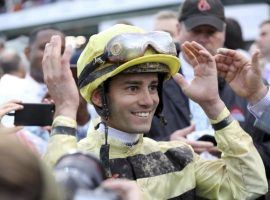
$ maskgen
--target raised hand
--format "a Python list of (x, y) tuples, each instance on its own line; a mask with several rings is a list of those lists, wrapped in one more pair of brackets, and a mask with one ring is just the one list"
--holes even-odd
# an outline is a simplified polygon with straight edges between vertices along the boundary
[(77, 87), (75, 82), (72, 76), (72, 72), (71, 72), (69, 63), (71, 55), (71, 48), (69, 47), (66, 48), (64, 53), (61, 57), (61, 37), (56, 35), (51, 38), (50, 43), (47, 43), (45, 49), (42, 63), (45, 83), (46, 83), (50, 94), (55, 103), (56, 107), (56, 112), (55, 116), (62, 115), (76, 119), (76, 115), (79, 103), (79, 96)]
[[(23, 106), (19, 104), (21, 101), (16, 100), (12, 100), (0, 105), (0, 119), (5, 115), (10, 112), (13, 111), (23, 109)], [(0, 124), (0, 134), (6, 134), (15, 133), (23, 128), (22, 126), (8, 127), (3, 126), (5, 125)]]
[(264, 84), (262, 78), (262, 74), (259, 62), (259, 52), (258, 50), (253, 53), (251, 60), (247, 58), (237, 51), (223, 48), (219, 49), (216, 56), (215, 54), (215, 58), (219, 75), (224, 78), (234, 91), (238, 95), (247, 99), (251, 103), (255, 103), (263, 97), (267, 92), (267, 88)]
[(215, 60), (213, 56), (203, 47), (199, 44), (195, 42), (185, 42), (182, 46), (183, 53), (187, 61), (193, 66), (195, 78), (189, 84), (180, 73), (174, 76), (175, 81), (179, 84), (185, 94), (191, 99), (199, 104), (204, 110), (208, 116), (213, 119), (217, 117), (217, 115), (221, 112), (224, 107), (224, 103), (220, 99), (218, 92), (217, 72)]

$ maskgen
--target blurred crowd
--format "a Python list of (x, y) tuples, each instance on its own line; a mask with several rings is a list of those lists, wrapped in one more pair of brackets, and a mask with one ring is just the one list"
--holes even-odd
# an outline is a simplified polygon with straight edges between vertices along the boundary
[[(87, 45), (82, 49), (73, 48), (66, 44), (66, 34), (53, 26), (40, 27), (31, 31), (28, 36), (28, 43), (23, 52), (8, 48), (4, 39), (0, 39), (0, 156), (2, 160), (0, 167), (0, 199), (124, 199), (128, 200), (151, 199), (256, 199), (269, 200), (270, 159), (270, 19), (260, 22), (259, 33), (252, 45), (244, 41), (241, 26), (236, 19), (225, 17), (223, 4), (218, 0), (185, 0), (178, 13), (170, 10), (163, 10), (155, 14), (153, 32), (146, 33), (141, 29), (123, 20), (109, 29), (91, 36)], [(54, 2), (57, 0), (14, 0), (0, 2), (0, 13), (13, 12), (35, 6)], [(48, 124), (44, 123), (39, 116), (48, 114), (44, 110), (37, 114), (30, 110), (26, 112), (21, 122), (15, 117), (26, 108), (27, 104), (35, 104), (39, 109), (41, 105), (53, 105)], [(33, 124), (34, 119), (40, 119), (39, 123)]]
[(16, 12), (22, 10), (30, 8), (47, 4), (53, 3), (59, 1), (71, 1), (69, 0), (4, 0), (0, 1), (0, 13), (12, 12)]

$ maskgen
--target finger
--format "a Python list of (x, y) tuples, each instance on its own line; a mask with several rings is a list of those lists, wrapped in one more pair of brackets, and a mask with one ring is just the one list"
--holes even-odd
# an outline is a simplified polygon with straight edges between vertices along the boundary
[(174, 75), (173, 78), (176, 82), (182, 89), (182, 90), (186, 90), (184, 89), (188, 88), (189, 84), (185, 79), (180, 73), (178, 73)]
[(207, 150), (211, 153), (213, 153), (222, 152), (217, 148), (219, 147), (215, 146), (210, 148)]
[(52, 50), (52, 46), (51, 43), (46, 43), (45, 48), (43, 55), (42, 64), (42, 68), (45, 82), (47, 81), (48, 77), (50, 77), (53, 73), (52, 74), (53, 70), (50, 68), (52, 68), (50, 58)]
[(217, 54), (218, 54), (228, 57), (235, 57), (236, 55), (236, 51), (231, 49), (223, 48), (218, 48), (217, 50)]
[(72, 54), (72, 47), (73, 46), (70, 45), (66, 46), (66, 47), (62, 57), (62, 63), (66, 65), (64, 66), (68, 66), (70, 69), (70, 61)]
[(198, 148), (196, 147), (192, 149), (198, 154), (200, 154), (206, 151), (208, 151), (208, 148)]
[(224, 68), (228, 68), (229, 66), (228, 67), (228, 62), (225, 62), (226, 58), (226, 56), (217, 54), (217, 55), (214, 56), (215, 61), (217, 66), (217, 68), (222, 68), (220, 67)]
[(197, 49), (198, 53), (199, 51), (200, 56), (202, 56), (208, 60), (206, 61), (213, 61), (214, 59), (212, 55), (208, 50), (198, 43), (194, 41), (193, 40), (192, 44), (195, 49)]
[(182, 50), (188, 63), (189, 63), (194, 67), (198, 65), (198, 62), (194, 54), (190, 50), (187, 46), (187, 42), (185, 42), (182, 46)]
[[(200, 52), (199, 52), (201, 56), (202, 60), (202, 62), (213, 63), (214, 63), (214, 57), (206, 50), (200, 50)], [(205, 66), (211, 67), (214, 65), (207, 65)]]
[(190, 145), (194, 148), (210, 148), (214, 146), (215, 145), (211, 142), (201, 141), (196, 141), (188, 140), (188, 144)]
[(201, 50), (207, 51), (203, 46), (198, 43), (194, 41), (192, 41), (191, 44), (193, 47), (194, 48), (199, 52)]
[(193, 132), (194, 130), (195, 132), (195, 124), (191, 124), (191, 125), (185, 128), (181, 129), (177, 131), (178, 136), (185, 137), (189, 134)]
[(229, 82), (235, 78), (236, 74), (236, 73), (232, 71), (228, 71), (225, 77), (226, 82)]
[(228, 66), (233, 64), (233, 58), (228, 56), (220, 55), (215, 55), (215, 58), (214, 56), (216, 63), (226, 65)]
[(53, 35), (51, 38), (50, 42), (52, 45), (52, 53), (57, 56), (60, 57), (61, 53), (61, 42), (62, 44), (61, 36), (59, 35)]
[(0, 117), (2, 117), (6, 114), (12, 111), (23, 109), (23, 106), (19, 104), (10, 103), (1, 108), (0, 113)]
[(228, 65), (221, 63), (217, 63), (216, 66), (217, 66), (217, 70), (219, 71), (226, 72), (230, 69)]
[(232, 59), (233, 64), (234, 63), (239, 63), (235, 66), (237, 67), (241, 67), (245, 65), (249, 61), (244, 55), (239, 52), (238, 51), (224, 48), (219, 48), (217, 51), (217, 53), (223, 55), (227, 57), (228, 60), (228, 58)]
[(60, 36), (58, 35), (54, 35), (53, 37), (52, 35), (51, 41), (52, 42), (50, 42), (52, 46), (51, 57), (51, 63), (54, 70), (54, 73), (57, 73), (61, 71), (60, 63), (61, 55), (61, 45), (62, 41)]
[(251, 62), (253, 67), (254, 67), (255, 70), (261, 74), (262, 72), (261, 73), (261, 68), (259, 62), (260, 57), (259, 59), (260, 52), (257, 48), (252, 55), (252, 62)]
[(197, 57), (200, 55), (199, 52), (200, 49), (196, 48), (197, 47), (193, 45), (193, 43), (188, 42), (187, 41), (186, 46), (189, 50), (190, 51), (191, 51), (194, 56)]

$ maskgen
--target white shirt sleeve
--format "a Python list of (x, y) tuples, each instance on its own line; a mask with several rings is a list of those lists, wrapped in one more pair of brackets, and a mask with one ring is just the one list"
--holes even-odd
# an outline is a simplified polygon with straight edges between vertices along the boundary
[(266, 108), (270, 106), (270, 90), (268, 86), (268, 91), (267, 93), (260, 101), (253, 105), (249, 104), (248, 105), (248, 109), (257, 119), (260, 118), (263, 113), (266, 109)]

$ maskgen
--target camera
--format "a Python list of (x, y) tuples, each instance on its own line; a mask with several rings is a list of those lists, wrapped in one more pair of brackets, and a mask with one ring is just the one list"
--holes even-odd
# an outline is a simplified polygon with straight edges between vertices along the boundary
[(65, 200), (90, 200), (94, 199), (103, 200), (122, 200), (114, 191), (102, 188), (100, 185), (105, 179), (105, 173), (99, 160), (95, 157), (93, 155), (80, 152), (74, 152), (63, 156), (58, 160), (54, 168), (54, 172), (56, 180), (60, 187), (63, 191)]

